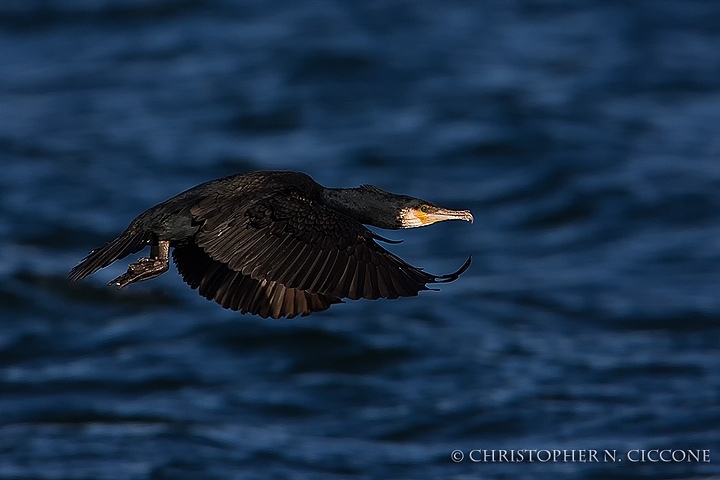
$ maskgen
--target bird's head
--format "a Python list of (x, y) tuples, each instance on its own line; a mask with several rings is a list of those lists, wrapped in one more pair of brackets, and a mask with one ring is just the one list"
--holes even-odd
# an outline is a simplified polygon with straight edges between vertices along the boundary
[(473, 216), (469, 210), (454, 210), (440, 207), (424, 200), (408, 197), (407, 204), (399, 209), (398, 219), (399, 223), (399, 228), (412, 228), (426, 226), (437, 222), (449, 220), (461, 220), (473, 222)]
[(447, 220), (463, 220), (473, 222), (473, 217), (469, 210), (453, 210), (440, 207), (424, 200), (404, 195), (393, 194), (371, 185), (363, 185), (357, 188), (341, 189), (324, 189), (324, 202), (333, 208), (365, 224), (387, 229), (399, 229), (420, 227)]

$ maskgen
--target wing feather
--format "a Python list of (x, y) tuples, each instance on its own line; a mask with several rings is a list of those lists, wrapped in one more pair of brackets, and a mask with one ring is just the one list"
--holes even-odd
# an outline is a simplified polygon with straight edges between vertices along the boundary
[(332, 304), (341, 302), (340, 298), (322, 294), (315, 294), (287, 287), (276, 282), (265, 280), (258, 280), (234, 270), (208, 256), (201, 248), (194, 244), (175, 247), (172, 255), (177, 267), (185, 282), (207, 299), (214, 300), (225, 308), (272, 318), (286, 317), (291, 318), (298, 315), (307, 315), (315, 311), (325, 310)]

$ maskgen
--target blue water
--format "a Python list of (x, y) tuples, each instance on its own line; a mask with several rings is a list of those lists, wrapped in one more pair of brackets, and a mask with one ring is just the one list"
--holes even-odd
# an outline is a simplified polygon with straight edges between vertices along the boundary
[[(534, 479), (709, 478), (720, 470), (720, 3), (701, 1), (370, 1), (5, 0), (0, 8), (0, 479)], [(452, 208), (472, 209), (476, 223), (453, 222), (383, 235), (406, 242), (389, 248), (411, 263), (438, 274), (454, 271), (472, 253), (474, 265), (456, 282), (411, 299), (348, 302), (307, 318), (273, 321), (226, 311), (187, 288), (175, 271), (118, 292), (103, 284), (126, 270), (126, 260), (74, 285), (64, 275), (90, 250), (115, 237), (140, 211), (205, 180), (254, 169), (301, 169), (326, 186), (372, 184)], [(621, 462), (471, 462), (472, 449), (617, 450)], [(651, 449), (710, 450), (710, 462), (632, 462), (627, 451)], [(459, 463), (450, 458), (455, 448), (466, 455)]]

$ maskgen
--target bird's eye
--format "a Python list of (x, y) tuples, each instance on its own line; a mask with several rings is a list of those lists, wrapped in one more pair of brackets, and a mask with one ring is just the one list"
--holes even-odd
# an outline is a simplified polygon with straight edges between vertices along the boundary
[(428, 212), (427, 211), (427, 207), (426, 205), (422, 205), (420, 208), (420, 211), (424, 213)]

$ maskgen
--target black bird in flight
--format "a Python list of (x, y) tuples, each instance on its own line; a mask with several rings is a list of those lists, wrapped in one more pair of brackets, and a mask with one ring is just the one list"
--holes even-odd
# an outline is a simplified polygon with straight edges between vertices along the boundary
[(225, 308), (272, 318), (303, 316), (326, 309), (343, 298), (360, 299), (394, 298), (417, 295), (428, 284), (449, 282), (458, 278), (471, 264), (471, 256), (457, 272), (446, 275), (432, 275), (407, 263), (380, 246), (375, 240), (394, 243), (372, 232), (364, 224), (387, 229), (413, 228), (447, 220), (474, 221), (470, 211), (446, 209), (413, 197), (392, 194), (370, 185), (353, 188), (325, 188), (303, 173), (284, 171), (260, 171), (231, 176), (203, 183), (149, 209), (135, 218), (120, 236), (92, 252), (67, 274), (70, 280), (80, 280), (115, 261), (150, 246), (150, 256), (129, 265), (127, 272), (108, 283), (122, 288), (132, 283), (155, 278), (168, 270), (170, 252), (184, 281), (206, 298), (214, 300)]

